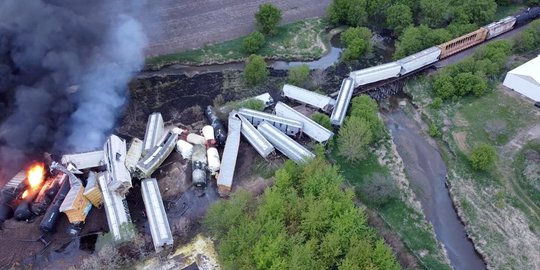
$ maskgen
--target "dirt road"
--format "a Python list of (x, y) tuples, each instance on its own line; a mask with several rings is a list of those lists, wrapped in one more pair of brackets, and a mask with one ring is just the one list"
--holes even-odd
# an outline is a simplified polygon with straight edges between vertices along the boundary
[(288, 23), (306, 18), (324, 16), (331, 0), (322, 0), (318, 1), (310, 0), (203, 0), (196, 1), (177, 0), (161, 0), (157, 1), (149, 1), (147, 10), (149, 14), (141, 19), (149, 38), (150, 43), (145, 54), (149, 56), (172, 53), (192, 48), (198, 48), (210, 43), (220, 42), (240, 37), (248, 34), (255, 29), (255, 23), (254, 14), (260, 4), (271, 2), (282, 10), (283, 18), (282, 23)]

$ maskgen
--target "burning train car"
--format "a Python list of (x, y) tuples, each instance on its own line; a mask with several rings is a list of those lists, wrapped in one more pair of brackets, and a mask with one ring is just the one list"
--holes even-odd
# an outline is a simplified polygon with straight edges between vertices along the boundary
[(67, 179), (67, 175), (61, 172), (55, 176), (46, 181), (38, 195), (32, 204), (31, 208), (32, 212), (36, 215), (42, 215), (46, 211), (48, 206), (53, 200), (60, 189), (63, 182)]
[(11, 218), (17, 205), (16, 199), (18, 198), (23, 191), (25, 187), (26, 172), (23, 170), (18, 173), (5, 185), (1, 191), (0, 196), (0, 225), (6, 220)]
[(31, 205), (34, 200), (40, 192), (42, 183), (44, 181), (45, 171), (43, 164), (34, 164), (29, 170), (26, 177), (28, 184), (28, 188), (22, 193), (21, 200), (14, 213), (17, 220), (25, 220), (29, 219), (34, 215), (31, 209)]

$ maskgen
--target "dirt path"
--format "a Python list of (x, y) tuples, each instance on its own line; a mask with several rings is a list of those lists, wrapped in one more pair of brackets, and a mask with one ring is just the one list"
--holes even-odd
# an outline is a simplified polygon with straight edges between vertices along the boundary
[(229, 40), (246, 35), (255, 29), (254, 15), (259, 5), (268, 2), (272, 3), (282, 10), (283, 18), (282, 23), (290, 23), (301, 19), (321, 16), (325, 15), (330, 0), (315, 1), (305, 0), (203, 0), (196, 1), (179, 0), (159, 0), (157, 1), (149, 1), (147, 16), (142, 17), (141, 20), (148, 34), (150, 43), (146, 52), (147, 56), (153, 56), (172, 53), (192, 48), (198, 48), (210, 43), (215, 43)]

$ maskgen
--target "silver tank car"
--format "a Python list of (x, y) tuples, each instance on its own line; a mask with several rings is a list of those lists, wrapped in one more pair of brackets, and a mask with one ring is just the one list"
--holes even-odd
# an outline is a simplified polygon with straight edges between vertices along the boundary
[(205, 188), (207, 184), (207, 163), (206, 150), (204, 146), (199, 144), (193, 146), (192, 163), (192, 182), (194, 186), (201, 188)]

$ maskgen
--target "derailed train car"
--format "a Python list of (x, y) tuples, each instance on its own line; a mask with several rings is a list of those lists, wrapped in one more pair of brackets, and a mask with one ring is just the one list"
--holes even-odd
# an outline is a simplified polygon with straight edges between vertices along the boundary
[(205, 115), (210, 123), (210, 124), (214, 129), (214, 136), (216, 141), (218, 145), (222, 146), (225, 145), (226, 140), (227, 136), (227, 133), (224, 126), (222, 122), (217, 116), (216, 112), (212, 106), (208, 106), (205, 110)]

